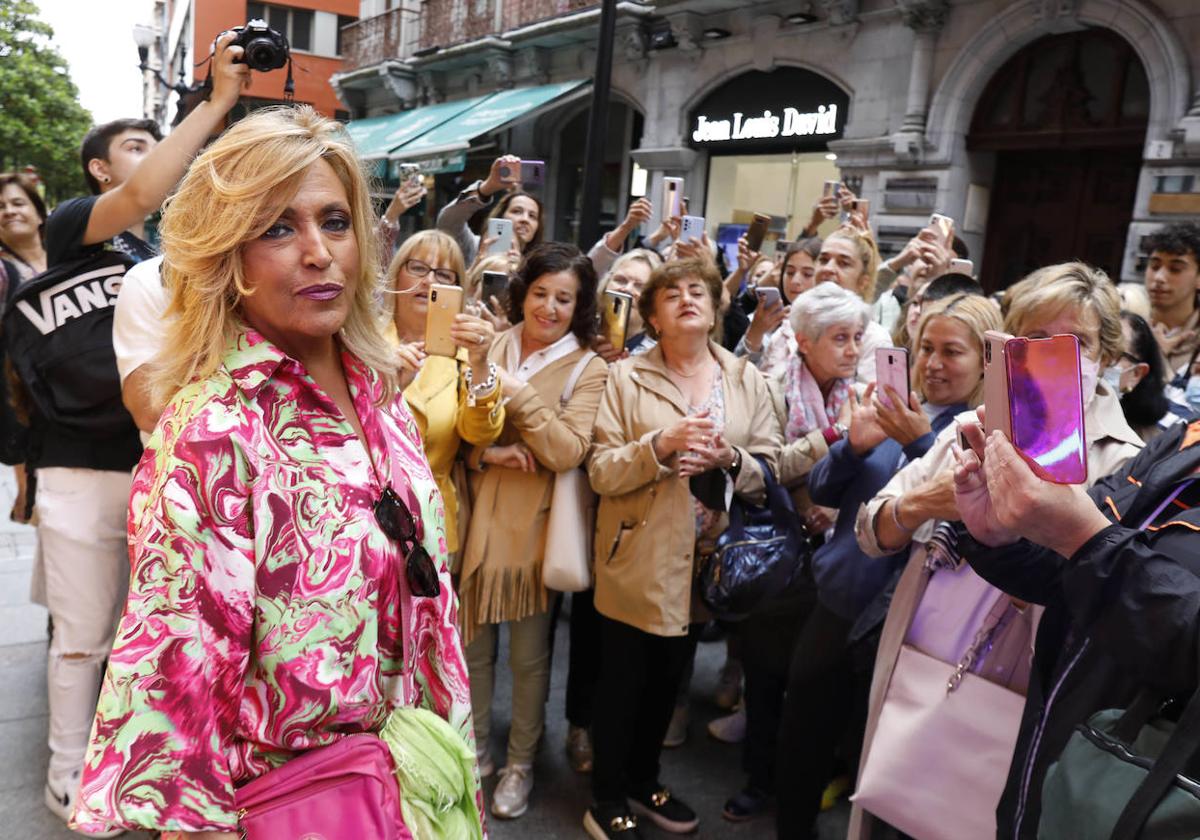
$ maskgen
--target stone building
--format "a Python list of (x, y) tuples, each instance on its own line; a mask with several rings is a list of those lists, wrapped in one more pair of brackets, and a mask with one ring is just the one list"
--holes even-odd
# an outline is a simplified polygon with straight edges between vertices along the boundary
[[(1003, 288), (1033, 266), (1079, 256), (1124, 279), (1137, 279), (1140, 237), (1167, 220), (1200, 217), (1200, 5), (1191, 0), (839, 0), (740, 2), (726, 0), (620, 0), (601, 216), (614, 222), (634, 195), (659, 196), (663, 176), (683, 177), (691, 214), (704, 216), (711, 236), (724, 233), (756, 211), (774, 215), (781, 238), (796, 236), (825, 180), (842, 180), (871, 202), (871, 221), (885, 253), (895, 251), (936, 211), (952, 216), (988, 288)], [(577, 222), (590, 81), (595, 61), (600, 4), (561, 0), (363, 0), (359, 21), (343, 31), (345, 70), (333, 79), (364, 154), (377, 160), (384, 176), (405, 160), (420, 162), (439, 189), (435, 205), (475, 177), (502, 151), (548, 162), (543, 196), (550, 236), (572, 240)]]

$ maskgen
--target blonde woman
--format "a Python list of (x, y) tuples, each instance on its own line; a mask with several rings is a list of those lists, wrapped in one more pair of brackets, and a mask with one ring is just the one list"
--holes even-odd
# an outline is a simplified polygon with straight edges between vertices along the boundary
[(487, 359), (495, 334), (489, 321), (465, 312), (457, 315), (450, 334), (460, 349), (456, 357), (427, 355), (423, 352), (430, 285), (458, 285), (463, 274), (463, 260), (456, 241), (442, 231), (430, 230), (417, 233), (405, 240), (394, 256), (387, 270), (388, 286), (394, 294), (393, 321), (404, 358), (419, 367), (414, 379), (404, 390), (404, 399), (412, 412), (434, 476), (445, 502), (447, 549), (455, 559), (465, 535), (466, 520), (460, 514), (461, 499), (452, 474), (460, 443), (487, 447), (499, 436), (505, 420), (495, 365)]
[(594, 349), (610, 364), (620, 359), (626, 354), (635, 355), (646, 352), (654, 347), (656, 342), (646, 334), (645, 326), (638, 309), (640, 297), (654, 270), (662, 264), (662, 259), (657, 253), (648, 249), (638, 248), (621, 255), (601, 281), (598, 292), (602, 302), (605, 291), (621, 292), (630, 295), (633, 300), (624, 347), (613, 348), (604, 335), (598, 336)]
[[(353, 733), (376, 732), (395, 709), (421, 706), (447, 722), (460, 747), (463, 781), (475, 776), (465, 663), (456, 625), (441, 499), (411, 415), (399, 394), (396, 355), (377, 318), (379, 279), (367, 183), (341, 126), (306, 107), (260, 110), (235, 125), (195, 161), (164, 214), (162, 232), (173, 322), (151, 381), (157, 395), (174, 393), (134, 475), (129, 530), (132, 577), (99, 703), (73, 823), (87, 833), (119, 827), (164, 831), (168, 837), (236, 838), (238, 826), (237, 788), (305, 751), (327, 746)], [(480, 836), (478, 782), (456, 791), (465, 836)]]
[[(954, 597), (978, 578), (959, 556), (955, 524), (960, 517), (955, 503), (952, 448), (958, 437), (953, 426), (942, 432), (924, 457), (909, 463), (871, 500), (860, 508), (856, 524), (857, 543), (868, 556), (883, 557), (904, 549), (910, 554), (889, 608), (875, 664), (861, 763), (866, 763), (884, 698), (905, 639), (910, 637), (924, 652), (944, 662), (959, 662), (977, 628), (970, 627), (950, 638), (920, 636), (920, 605), (933, 591)], [(1038, 338), (1073, 333), (1080, 340), (1089, 482), (1094, 482), (1122, 466), (1142, 448), (1142, 441), (1124, 418), (1118, 396), (1098, 373), (1118, 360), (1124, 348), (1119, 295), (1104, 273), (1077, 262), (1040, 268), (1007, 291), (1004, 330), (1015, 336)], [(1013, 824), (1019, 787), (1030, 792), (1027, 832), (1034, 830), (1043, 774), (1070, 732), (1054, 732), (1041, 750), (1032, 740), (1032, 720), (1050, 687), (1039, 684), (1038, 673), (1048, 673), (1050, 668), (1029, 670), (1027, 662), (1012, 675), (1016, 687), (1029, 680), (1025, 720), (998, 811), (1000, 836), (1017, 837)], [(851, 837), (866, 837), (862, 810), (856, 807), (851, 826)], [(931, 575), (926, 572), (926, 561), (935, 552), (934, 562), (944, 568)], [(979, 781), (999, 787), (998, 777)], [(974, 411), (960, 419), (976, 422)], [(910, 636), (910, 627), (917, 627), (918, 636)]]
[[(846, 223), (823, 240), (817, 259), (815, 283), (834, 282), (869, 302), (879, 261), (878, 249), (870, 232)], [(891, 336), (878, 322), (869, 321), (863, 335), (856, 380), (866, 385), (876, 380), (875, 349), (891, 345)]]

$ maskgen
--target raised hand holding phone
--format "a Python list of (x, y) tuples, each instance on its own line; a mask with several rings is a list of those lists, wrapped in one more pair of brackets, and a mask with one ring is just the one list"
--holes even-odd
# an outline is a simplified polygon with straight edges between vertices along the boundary
[(488, 176), (480, 186), (478, 191), (485, 200), (497, 193), (520, 187), (520, 175), (521, 159), (514, 155), (504, 155), (493, 160)]

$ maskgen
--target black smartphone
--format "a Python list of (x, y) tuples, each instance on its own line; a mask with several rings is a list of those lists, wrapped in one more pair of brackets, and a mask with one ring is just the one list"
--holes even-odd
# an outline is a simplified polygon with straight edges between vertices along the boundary
[(505, 304), (509, 279), (508, 273), (503, 272), (483, 271), (480, 292), (480, 301), (491, 310), (492, 306), (492, 300), (494, 297), (502, 309)]

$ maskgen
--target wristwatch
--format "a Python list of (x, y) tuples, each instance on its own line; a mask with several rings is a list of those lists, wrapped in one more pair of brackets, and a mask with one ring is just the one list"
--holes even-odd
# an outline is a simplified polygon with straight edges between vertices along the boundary
[(732, 462), (728, 468), (726, 468), (726, 472), (736, 475), (740, 470), (742, 458), (740, 450), (735, 447), (733, 450), (733, 458)]
[(840, 422), (834, 422), (833, 427), (839, 438), (845, 439), (848, 436), (849, 428), (844, 424)]

